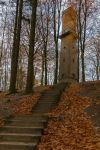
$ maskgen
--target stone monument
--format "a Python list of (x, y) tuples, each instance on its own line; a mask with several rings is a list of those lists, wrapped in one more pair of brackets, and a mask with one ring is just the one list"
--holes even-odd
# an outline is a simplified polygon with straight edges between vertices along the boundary
[(77, 30), (77, 14), (76, 10), (72, 7), (70, 7), (63, 12), (62, 21), (62, 33), (59, 37), (61, 40), (61, 47), (60, 58), (59, 75), (59, 82), (73, 82), (78, 80), (78, 60), (77, 43), (77, 37), (78, 39), (76, 28)]

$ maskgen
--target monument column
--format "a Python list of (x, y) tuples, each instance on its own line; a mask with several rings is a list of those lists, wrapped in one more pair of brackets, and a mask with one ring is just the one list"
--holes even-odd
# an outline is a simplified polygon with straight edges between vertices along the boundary
[(59, 76), (59, 82), (64, 82), (62, 81), (69, 82), (73, 82), (78, 80), (78, 60), (77, 47), (76, 45), (78, 36), (77, 35), (76, 29), (77, 27), (77, 21), (76, 23), (77, 18), (76, 15), (77, 17), (76, 10), (72, 7), (70, 7), (63, 12), (62, 23), (62, 35), (59, 36), (61, 40), (61, 48), (60, 59)]

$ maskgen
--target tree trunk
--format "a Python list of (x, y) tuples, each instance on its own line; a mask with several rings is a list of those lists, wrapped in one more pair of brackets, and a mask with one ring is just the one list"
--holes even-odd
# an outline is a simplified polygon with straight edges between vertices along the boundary
[(42, 56), (42, 67), (41, 80), (41, 85), (43, 85), (44, 75), (44, 56)]
[(6, 14), (4, 22), (3, 31), (1, 45), (0, 58), (0, 87), (2, 87), (2, 81), (3, 83), (2, 79), (3, 73), (3, 68), (2, 63), (3, 55), (5, 55), (5, 56), (7, 55), (3, 54), (4, 52), (4, 40), (6, 27), (6, 23), (7, 15), (7, 11)]
[(16, 81), (17, 75), (18, 61), (19, 53), (20, 39), (21, 27), (22, 13), (23, 4), (23, 0), (17, 0), (16, 13), (15, 26), (14, 33), (14, 37), (13, 48), (12, 52), (11, 67), (11, 74), (10, 83), (10, 87), (9, 91), (12, 93), (15, 93), (16, 91)]
[(31, 24), (30, 35), (29, 48), (29, 52), (28, 65), (27, 78), (26, 89), (26, 93), (32, 93), (33, 91), (33, 86), (34, 80), (33, 82), (34, 78), (34, 70), (33, 66), (34, 60), (34, 51), (35, 37), (35, 33), (36, 19), (36, 12), (37, 4), (37, 0), (33, 0), (32, 3), (32, 9)]
[(78, 56), (77, 67), (78, 65), (77, 69), (78, 79), (77, 77), (77, 82), (79, 82), (80, 76), (80, 57), (79, 44), (79, 39), (78, 41), (78, 52), (77, 50), (78, 54)]
[(44, 59), (45, 61), (44, 60), (45, 70), (45, 85), (47, 85), (47, 45), (44, 49)]
[(96, 72), (97, 80), (99, 80), (99, 71), (100, 73), (99, 66), (100, 68), (99, 60), (100, 62), (99, 57), (99, 53), (98, 51), (97, 57), (97, 61)]
[(81, 60), (82, 72), (82, 82), (85, 82), (85, 73), (84, 60), (84, 51), (82, 49), (81, 56)]
[(56, 55), (56, 62), (55, 73), (54, 80), (54, 84), (57, 84), (58, 76), (58, 42), (54, 43), (57, 45), (55, 46), (56, 48), (55, 47), (56, 51), (55, 49)]
[[(78, 14), (79, 12), (78, 17), (78, 25), (79, 29), (78, 27), (79, 31), (78, 30), (79, 34), (79, 43), (78, 43), (80, 46), (81, 56), (81, 60), (82, 74), (82, 82), (85, 82), (85, 71), (84, 58), (85, 46), (86, 38), (86, 34), (87, 20), (87, 1), (85, 0), (84, 7), (83, 6), (82, 0), (80, 0), (79, 6), (79, 10)], [(84, 20), (82, 23), (81, 17), (82, 11), (83, 10), (84, 14), (83, 18), (84, 16)]]
[[(54, 12), (53, 17), (54, 31), (54, 36), (55, 50), (55, 56), (56, 54), (55, 59), (55, 64), (54, 79), (54, 84), (57, 84), (58, 78), (58, 63), (59, 59), (58, 46), (58, 38), (60, 30), (60, 22), (61, 10), (61, 6), (62, 0), (59, 0), (59, 3), (58, 1), (54, 1), (53, 6), (54, 4), (53, 10), (53, 14)], [(58, 27), (56, 23), (57, 22), (58, 19)], [(57, 16), (58, 14), (58, 18)]]

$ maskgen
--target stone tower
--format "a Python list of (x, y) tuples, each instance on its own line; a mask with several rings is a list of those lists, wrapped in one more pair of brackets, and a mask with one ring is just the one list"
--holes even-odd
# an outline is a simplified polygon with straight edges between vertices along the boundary
[(61, 40), (61, 48), (60, 59), (59, 76), (59, 82), (64, 82), (62, 81), (71, 82), (77, 81), (78, 77), (78, 61), (77, 48), (76, 44), (78, 36), (77, 38), (77, 35), (76, 30), (77, 24), (76, 19), (77, 21), (76, 14), (76, 10), (72, 7), (70, 7), (63, 12), (62, 23), (62, 35), (59, 36)]

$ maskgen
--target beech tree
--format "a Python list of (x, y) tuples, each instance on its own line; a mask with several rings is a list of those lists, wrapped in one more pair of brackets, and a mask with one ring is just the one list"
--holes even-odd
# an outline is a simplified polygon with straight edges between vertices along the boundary
[(86, 46), (87, 50), (87, 55), (85, 56), (86, 62), (88, 62), (87, 68), (88, 66), (87, 70), (90, 70), (86, 72), (88, 72), (88, 76), (90, 76), (91, 73), (91, 79), (93, 80), (97, 79), (95, 80), (99, 80), (100, 78), (100, 37), (98, 36), (96, 37), (95, 37), (91, 39), (88, 41), (88, 45)]
[(12, 51), (11, 66), (11, 71), (10, 86), (9, 90), (11, 93), (15, 93), (16, 91), (16, 83), (17, 75), (18, 61), (19, 54), (20, 40), (21, 27), (22, 15), (23, 4), (23, 0), (17, 0), (16, 9), (16, 16), (15, 21), (14, 36), (13, 47)]
[(49, 28), (50, 24), (50, 2), (45, 1), (47, 2), (43, 3), (41, 1), (40, 6), (40, 12), (39, 10), (40, 16), (39, 15), (40, 19), (40, 20), (38, 24), (38, 30), (40, 31), (41, 39), (43, 47), (42, 56), (42, 73), (41, 82), (43, 85), (43, 81), (44, 79), (44, 84), (47, 85), (48, 78), (47, 80), (48, 74), (48, 44), (49, 38), (48, 40), (49, 36), (50, 26)]
[(36, 18), (37, 3), (37, 0), (33, 0), (32, 3), (32, 10), (31, 21), (30, 36), (29, 45), (29, 49), (28, 64), (27, 78), (26, 89), (26, 93), (31, 93), (33, 90), (34, 76), (34, 66), (33, 68), (34, 62), (34, 54), (35, 40), (35, 32)]
[(56, 0), (52, 1), (52, 6), (53, 18), (52, 16), (53, 20), (53, 24), (54, 38), (54, 42), (55, 48), (54, 46), (55, 50), (55, 63), (54, 78), (54, 84), (57, 84), (58, 78), (58, 69), (59, 65), (58, 67), (59, 57), (59, 46), (58, 39), (60, 32), (61, 18), (61, 14), (62, 10), (61, 12), (62, 4), (62, 0)]

